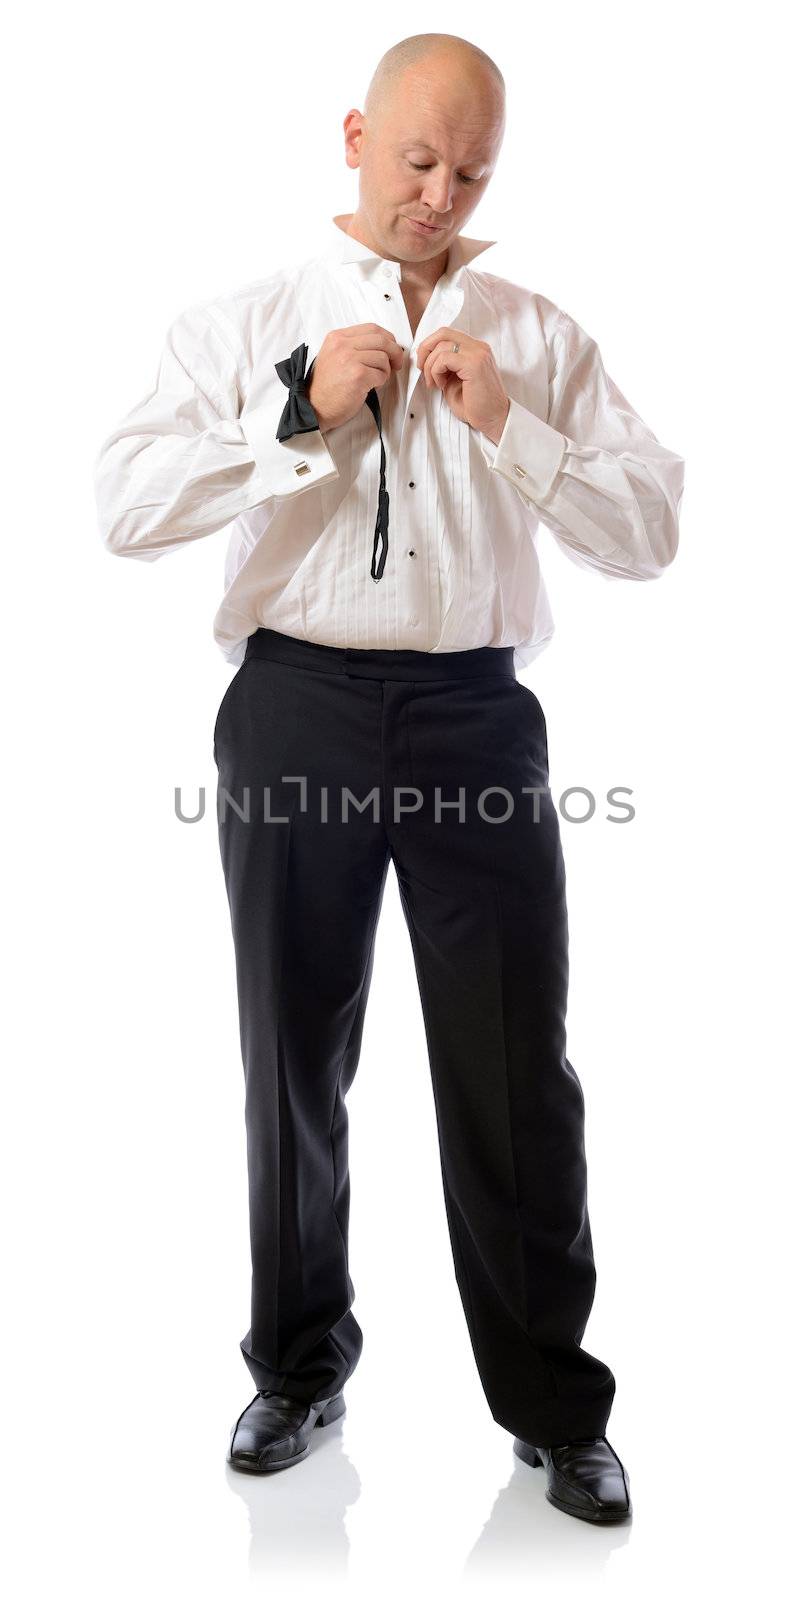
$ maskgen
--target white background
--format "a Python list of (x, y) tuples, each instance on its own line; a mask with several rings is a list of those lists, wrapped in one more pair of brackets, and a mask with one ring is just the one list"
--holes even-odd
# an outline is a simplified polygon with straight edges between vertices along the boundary
[[(751, 1586), (782, 1561), (798, 1502), (795, 1162), (798, 1133), (797, 926), (799, 260), (792, 254), (792, 61), (782, 6), (474, 5), (321, 8), (140, 0), (136, 6), (38, 5), (9, 27), (4, 71), (3, 572), (6, 977), (3, 1148), (3, 1501), (10, 1594), (50, 1594), (76, 1579), (83, 1595), (306, 1593), (464, 1589), (663, 1596), (721, 1581)], [(351, 1267), (365, 1344), (343, 1422), (318, 1433), (307, 1461), (264, 1481), (229, 1472), (224, 1460), (230, 1426), (253, 1391), (239, 1348), (250, 1313), (245, 1148), (233, 950), (214, 820), (212, 726), (231, 673), (210, 636), (222, 583), (224, 536), (201, 541), (155, 565), (111, 559), (97, 531), (90, 467), (102, 438), (153, 383), (164, 331), (177, 311), (303, 255), (322, 220), (357, 205), (357, 176), (345, 167), (341, 126), (385, 48), (426, 27), (462, 34), (491, 53), (507, 78), (508, 124), (496, 177), (465, 232), (498, 240), (491, 269), (552, 297), (598, 339), (609, 372), (660, 439), (687, 458), (679, 556), (657, 584), (607, 583), (567, 561), (545, 529), (539, 539), (558, 633), (525, 675), (547, 712), (553, 792), (584, 783), (601, 801), (589, 823), (563, 822), (571, 934), (570, 1057), (583, 1083), (598, 1293), (584, 1343), (612, 1365), (619, 1383), (608, 1435), (630, 1470), (635, 1513), (629, 1528), (594, 1528), (558, 1513), (489, 1413), (475, 1368), (448, 1248), (426, 1051), (412, 958), (391, 868), (358, 1075), (351, 1092)], [(614, 783), (632, 787), (638, 816), (626, 827), (605, 821), (604, 792)], [(173, 788), (207, 792), (206, 817), (190, 827), (173, 816)]]

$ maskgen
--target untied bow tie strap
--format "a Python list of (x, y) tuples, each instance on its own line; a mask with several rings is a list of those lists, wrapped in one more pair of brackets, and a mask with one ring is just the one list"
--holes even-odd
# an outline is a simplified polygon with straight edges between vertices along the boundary
[[(307, 389), (315, 364), (314, 359), (307, 374), (306, 367), (308, 348), (305, 342), (295, 348), (289, 357), (275, 363), (275, 370), (289, 392), (278, 426), (276, 437), (280, 442), (297, 434), (318, 429), (319, 425), (316, 413), (309, 399)], [(371, 388), (364, 402), (369, 406), (377, 426), (380, 444), (380, 472), (377, 515), (370, 572), (375, 582), (382, 578), (388, 551), (389, 496), (386, 486), (386, 455), (383, 439), (379, 398), (375, 388)]]

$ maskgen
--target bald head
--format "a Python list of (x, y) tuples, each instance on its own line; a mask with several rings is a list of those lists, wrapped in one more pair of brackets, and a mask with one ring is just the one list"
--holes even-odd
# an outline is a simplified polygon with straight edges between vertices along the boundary
[(483, 93), (504, 112), (505, 84), (500, 70), (490, 56), (473, 43), (459, 36), (443, 33), (421, 33), (401, 40), (385, 52), (372, 75), (365, 98), (365, 116), (377, 126), (401, 92), (413, 93), (415, 84), (428, 80), (443, 87), (461, 81), (475, 92)]
[(503, 140), (505, 116), (505, 86), (500, 70), (488, 55), (469, 41), (451, 34), (429, 33), (412, 36), (397, 43), (382, 56), (369, 83), (364, 112), (350, 110), (344, 121), (347, 164), (359, 170), (359, 206), (352, 219), (351, 232), (380, 253), (413, 264), (431, 263), (433, 275), (480, 199), (491, 178)]

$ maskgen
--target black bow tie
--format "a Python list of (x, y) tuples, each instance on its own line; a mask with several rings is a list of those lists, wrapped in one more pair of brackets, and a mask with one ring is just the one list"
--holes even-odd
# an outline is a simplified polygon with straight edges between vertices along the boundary
[[(281, 381), (290, 389), (275, 437), (281, 442), (297, 434), (318, 429), (319, 425), (316, 413), (308, 397), (307, 389), (315, 364), (314, 360), (306, 373), (307, 346), (304, 342), (295, 348), (289, 357), (274, 364)], [(367, 394), (365, 402), (370, 408), (377, 426), (380, 440), (380, 476), (378, 494), (378, 506), (370, 572), (375, 582), (383, 575), (388, 549), (389, 499), (385, 481), (386, 457), (383, 440), (379, 399), (376, 389), (372, 388)], [(380, 546), (381, 552), (377, 563), (377, 551)]]

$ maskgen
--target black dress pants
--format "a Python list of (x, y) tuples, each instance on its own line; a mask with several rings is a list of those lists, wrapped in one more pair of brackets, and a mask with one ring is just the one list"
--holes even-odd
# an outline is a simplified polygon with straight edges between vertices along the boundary
[[(245, 657), (224, 694), (214, 730), (219, 838), (234, 940), (245, 1093), (252, 1270), (251, 1326), (240, 1347), (257, 1387), (307, 1400), (333, 1396), (353, 1373), (363, 1347), (348, 1260), (349, 1189), (346, 1096), (357, 1067), (373, 962), (374, 942), (389, 861), (393, 860), (417, 973), (431, 1071), (446, 1213), (457, 1283), (483, 1389), (496, 1422), (531, 1443), (547, 1445), (604, 1434), (616, 1386), (611, 1370), (581, 1346), (596, 1281), (587, 1203), (583, 1092), (566, 1052), (568, 945), (564, 864), (556, 809), (549, 792), (547, 734), (540, 701), (514, 674), (512, 647), (484, 647), (447, 653), (333, 647), (262, 628), (248, 638)], [(421, 1306), (417, 1360), (426, 1362), (426, 1308)]]

